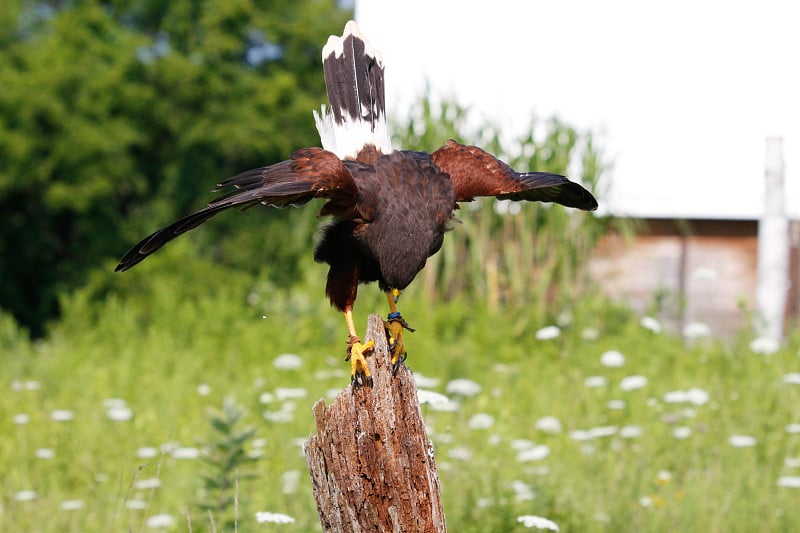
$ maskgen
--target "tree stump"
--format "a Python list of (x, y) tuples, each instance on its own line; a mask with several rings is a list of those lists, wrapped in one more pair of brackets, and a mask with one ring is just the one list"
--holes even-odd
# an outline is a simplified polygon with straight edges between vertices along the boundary
[(305, 453), (323, 532), (446, 532), (445, 521), (440, 496), (440, 489), (432, 445), (426, 434), (412, 373), (402, 365), (393, 376), (383, 322), (379, 316), (370, 314), (365, 341), (375, 340), (374, 350), (368, 359), (373, 379), (373, 387), (347, 388), (339, 393), (331, 405), (319, 400), (313, 407), (317, 432), (305, 443)]

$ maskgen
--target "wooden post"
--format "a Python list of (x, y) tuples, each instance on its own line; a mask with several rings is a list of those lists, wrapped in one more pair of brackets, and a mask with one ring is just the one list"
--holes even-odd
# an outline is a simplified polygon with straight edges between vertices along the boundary
[(756, 300), (759, 322), (756, 329), (762, 335), (778, 341), (782, 341), (789, 284), (789, 231), (788, 220), (785, 213), (784, 184), (784, 163), (782, 137), (771, 137), (766, 140), (765, 188), (764, 211), (759, 221), (758, 236), (758, 274)]
[(440, 496), (440, 489), (432, 445), (426, 434), (412, 373), (403, 366), (393, 376), (383, 323), (378, 315), (370, 315), (365, 340), (375, 340), (374, 352), (367, 358), (373, 374), (373, 386), (353, 389), (352, 385), (339, 393), (331, 405), (319, 400), (313, 407), (317, 432), (305, 443), (305, 453), (323, 532), (446, 532), (445, 521)]

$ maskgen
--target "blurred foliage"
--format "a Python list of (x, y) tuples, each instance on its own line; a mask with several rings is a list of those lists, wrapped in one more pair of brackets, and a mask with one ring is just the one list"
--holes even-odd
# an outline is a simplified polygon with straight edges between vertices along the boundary
[[(214, 183), (233, 173), (284, 159), (295, 147), (319, 144), (309, 111), (324, 102), (324, 84), (320, 67), (320, 50), (328, 35), (339, 32), (350, 14), (333, 1), (303, 0), (242, 1), (138, 0), (63, 2), (26, 2), (10, 0), (0, 12), (0, 202), (5, 221), (0, 227), (0, 277), (14, 282), (0, 285), (0, 306), (10, 311), (36, 335), (41, 335), (46, 320), (56, 315), (58, 293), (80, 284), (101, 259), (122, 254), (128, 246), (159, 225), (204, 204)], [(259, 227), (261, 235), (279, 232), (274, 215), (255, 213), (247, 217), (234, 217), (200, 233), (204, 250), (230, 263), (252, 266), (251, 255), (268, 256), (281, 250), (279, 241), (253, 238), (258, 232), (232, 231), (232, 227)]]
[[(490, 309), (506, 306), (516, 309), (526, 309), (520, 327), (530, 326), (529, 322), (545, 315), (550, 308), (569, 309), (588, 288), (587, 262), (598, 239), (613, 226), (618, 231), (627, 232), (627, 221), (601, 217), (553, 204), (477, 198), (474, 202), (462, 204), (459, 218), (463, 221), (447, 237), (441, 252), (429, 260), (423, 275), (427, 294), (437, 298), (448, 298), (458, 294), (466, 294), (487, 300)], [(602, 201), (599, 178), (607, 166), (596, 146), (592, 132), (582, 132), (556, 118), (543, 121), (533, 117), (527, 130), (517, 137), (504, 136), (501, 126), (487, 121), (480, 122), (467, 108), (446, 100), (436, 104), (428, 93), (410, 113), (410, 119), (397, 129), (400, 133), (395, 140), (402, 148), (432, 151), (449, 138), (483, 147), (519, 171), (545, 171), (563, 174), (582, 183)]]

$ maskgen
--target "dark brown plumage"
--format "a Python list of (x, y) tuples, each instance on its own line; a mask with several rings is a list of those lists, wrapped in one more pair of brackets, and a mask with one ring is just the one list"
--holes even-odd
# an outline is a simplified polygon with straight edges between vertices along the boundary
[(116, 270), (126, 271), (174, 238), (192, 229), (222, 211), (232, 207), (248, 208), (258, 204), (280, 207), (303, 204), (314, 198), (327, 199), (319, 214), (334, 218), (325, 228), (314, 253), (315, 260), (329, 264), (326, 292), (332, 304), (345, 314), (349, 333), (348, 350), (351, 360), (354, 383), (369, 383), (369, 371), (363, 356), (371, 347), (360, 343), (351, 318), (359, 283), (376, 282), (386, 292), (391, 311), (386, 324), (396, 366), (405, 358), (401, 330), (409, 328), (395, 306), (400, 291), (408, 286), (426, 263), (427, 258), (439, 250), (458, 202), (468, 202), (479, 196), (494, 196), (504, 199), (552, 202), (585, 210), (597, 209), (597, 202), (588, 190), (560, 175), (541, 172), (520, 173), (479, 148), (451, 140), (431, 154), (425, 152), (392, 150), (386, 127), (382, 64), (378, 53), (370, 47), (353, 22), (349, 22), (342, 37), (331, 37), (323, 50), (323, 63), (331, 110), (315, 116), (324, 148), (306, 148), (295, 151), (289, 160), (233, 176), (216, 186), (223, 195), (201, 210), (183, 218), (146, 237), (123, 256)]

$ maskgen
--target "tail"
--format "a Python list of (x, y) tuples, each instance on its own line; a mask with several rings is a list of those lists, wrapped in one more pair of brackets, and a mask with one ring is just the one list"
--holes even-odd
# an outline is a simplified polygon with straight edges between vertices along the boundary
[(334, 153), (342, 159), (355, 159), (364, 146), (372, 145), (380, 152), (388, 155), (392, 150), (386, 121), (384, 89), (384, 69), (380, 53), (370, 46), (354, 21), (348, 21), (341, 37), (331, 36), (322, 51), (323, 68), (330, 108), (322, 107), (321, 113), (314, 112), (316, 125), (324, 148)]

